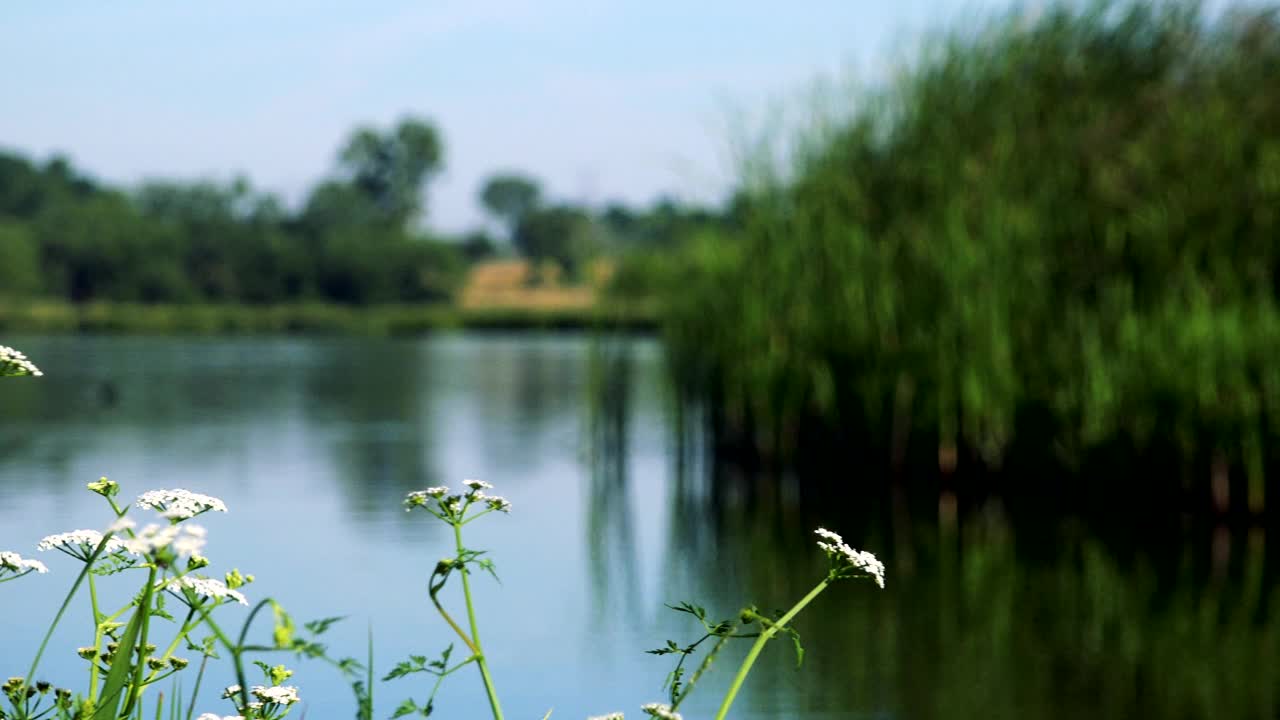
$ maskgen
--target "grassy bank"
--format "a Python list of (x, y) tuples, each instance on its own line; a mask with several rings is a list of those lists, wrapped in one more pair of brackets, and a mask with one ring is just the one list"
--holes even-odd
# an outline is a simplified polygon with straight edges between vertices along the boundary
[(284, 334), (297, 333), (387, 336), (410, 335), (445, 329), (582, 329), (605, 328), (645, 330), (653, 328), (653, 315), (642, 310), (610, 307), (578, 308), (462, 308), (448, 304), (349, 306), (321, 303), (303, 303), (262, 306), (199, 304), (142, 304), (99, 302), (80, 304), (53, 301), (0, 303), (0, 333), (102, 333), (207, 335), (224, 334)]

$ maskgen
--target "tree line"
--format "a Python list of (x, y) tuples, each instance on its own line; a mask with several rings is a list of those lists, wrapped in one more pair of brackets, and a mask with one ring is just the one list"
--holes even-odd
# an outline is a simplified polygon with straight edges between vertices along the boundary
[(14, 152), (0, 152), (0, 299), (47, 298), (79, 303), (98, 300), (151, 303), (228, 303), (259, 304), (318, 301), (357, 305), (448, 301), (459, 287), (469, 263), (500, 253), (519, 254), (538, 262), (555, 261), (575, 279), (589, 259), (639, 246), (664, 244), (681, 223), (706, 221), (713, 214), (661, 200), (650, 209), (632, 209), (618, 203), (601, 209), (548, 201), (536, 179), (523, 173), (501, 172), (484, 183), (477, 198), (504, 230), (498, 237), (483, 230), (451, 237), (426, 229), (428, 186), (444, 167), (444, 143), (430, 121), (409, 117), (386, 129), (357, 128), (340, 148), (331, 175), (314, 185), (295, 209), (241, 177), (231, 181), (150, 181), (129, 189), (97, 181), (60, 155), (40, 163)]

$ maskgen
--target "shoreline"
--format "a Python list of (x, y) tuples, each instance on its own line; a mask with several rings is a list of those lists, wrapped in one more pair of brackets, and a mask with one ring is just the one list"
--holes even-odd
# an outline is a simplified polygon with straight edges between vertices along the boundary
[(451, 304), (349, 306), (318, 302), (259, 306), (232, 304), (156, 304), (101, 302), (78, 304), (54, 301), (0, 302), (0, 333), (25, 334), (57, 333), (187, 335), (294, 335), (305, 334), (383, 336), (408, 336), (444, 330), (587, 330), (604, 329), (648, 333), (658, 330), (656, 314), (645, 308), (619, 306), (557, 309), (512, 307), (464, 308)]

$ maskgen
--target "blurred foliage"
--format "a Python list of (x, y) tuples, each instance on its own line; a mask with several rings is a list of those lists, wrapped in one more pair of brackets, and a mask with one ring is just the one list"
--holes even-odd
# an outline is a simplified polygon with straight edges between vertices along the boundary
[(850, 115), (805, 136), (787, 172), (756, 172), (746, 179), (722, 231), (702, 232), (649, 277), (663, 301), (666, 332), (676, 372), (686, 387), (712, 402), (721, 439), (732, 438), (762, 455), (794, 458), (817, 438), (888, 450), (903, 427), (915, 448), (938, 447), (939, 457), (993, 468), (1025, 446), (1075, 464), (1101, 448), (1228, 462), (1250, 475), (1249, 505), (1261, 502), (1261, 473), (1275, 463), (1280, 429), (1280, 318), (1276, 305), (1280, 270), (1280, 105), (1280, 24), (1271, 10), (1234, 11), (1211, 21), (1193, 4), (1100, 3), (1050, 6), (1034, 16), (1018, 12), (933, 42), (887, 89), (864, 96)]
[(432, 301), (449, 298), (461, 281), (466, 262), (460, 248), (419, 230), (427, 181), (441, 169), (443, 145), (432, 125), (408, 118), (386, 133), (366, 128), (355, 131), (339, 155), (336, 177), (317, 184), (297, 214), (286, 211), (276, 197), (254, 190), (247, 181), (149, 181), (129, 194), (84, 178), (61, 157), (39, 165), (15, 154), (0, 154), (0, 297), (153, 303), (270, 303), (323, 301), (350, 304)]

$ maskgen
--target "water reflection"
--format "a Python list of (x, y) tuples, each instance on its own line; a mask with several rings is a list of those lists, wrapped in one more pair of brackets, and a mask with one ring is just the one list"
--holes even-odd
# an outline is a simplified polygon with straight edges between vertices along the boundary
[[(473, 476), (491, 479), (516, 502), (516, 512), (484, 526), (476, 544), (494, 550), (504, 585), (487, 584), (479, 599), (494, 666), (512, 716), (582, 717), (658, 698), (668, 662), (641, 652), (695, 630), (661, 603), (692, 599), (724, 618), (751, 602), (767, 610), (789, 606), (824, 572), (811, 530), (825, 525), (887, 560), (889, 586), (836, 585), (798, 621), (808, 653), (799, 671), (784, 641), (765, 653), (740, 703), (744, 720), (847, 718), (1276, 718), (1280, 657), (1274, 532), (1158, 516), (1108, 521), (1058, 518), (1042, 504), (907, 495), (911, 483), (866, 483), (857, 461), (819, 469), (823, 476), (773, 475), (712, 463), (697, 408), (682, 407), (665, 392), (660, 347), (646, 339), (458, 335), (411, 341), (292, 339), (7, 338), (39, 361), (46, 379), (5, 384), (0, 422), (0, 546), (27, 546), (46, 533), (99, 522), (82, 484), (105, 472), (135, 488), (185, 484), (233, 499), (233, 510), (212, 533), (217, 554), (263, 577), (255, 593), (277, 595), (302, 618), (350, 613), (355, 624), (336, 631), (335, 647), (363, 648), (365, 621), (375, 623), (380, 668), (412, 652), (436, 651), (450, 640), (422, 605), (422, 579), (445, 547), (444, 538), (397, 507), (403, 491)], [(350, 717), (349, 699), (321, 668), (299, 674), (313, 702), (307, 717)], [(54, 574), (0, 597), (8, 618), (56, 606)], [(686, 717), (709, 717), (745, 646), (727, 654), (691, 700)], [(441, 702), (455, 711), (478, 689), (464, 677)], [(14, 647), (31, 647), (33, 628), (8, 624)], [(388, 687), (383, 698), (409, 693)]]

